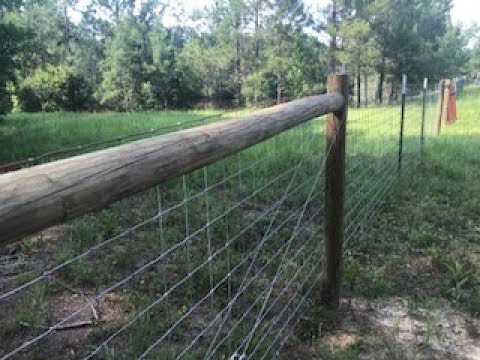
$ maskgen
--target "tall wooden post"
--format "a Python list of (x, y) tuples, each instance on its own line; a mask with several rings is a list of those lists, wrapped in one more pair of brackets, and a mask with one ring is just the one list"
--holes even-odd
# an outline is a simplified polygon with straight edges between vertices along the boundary
[(446, 124), (448, 119), (449, 106), (450, 100), (449, 102), (450, 96), (450, 91), (452, 84), (452, 80), (448, 79), (447, 78), (444, 82), (443, 99), (443, 103), (442, 118), (441, 120), (443, 124)]
[(345, 153), (346, 127), (348, 103), (348, 75), (330, 75), (328, 79), (328, 93), (341, 93), (345, 101), (341, 110), (328, 115), (325, 128), (326, 146), (325, 202), (325, 217), (323, 251), (323, 270), (321, 280), (321, 305), (331, 309), (337, 309), (339, 302), (341, 279), (342, 247), (344, 235), (344, 203), (345, 181)]
[(439, 89), (438, 110), (437, 120), (436, 133), (438, 135), (440, 135), (443, 116), (444, 106), (444, 100), (445, 84), (445, 80), (441, 79)]

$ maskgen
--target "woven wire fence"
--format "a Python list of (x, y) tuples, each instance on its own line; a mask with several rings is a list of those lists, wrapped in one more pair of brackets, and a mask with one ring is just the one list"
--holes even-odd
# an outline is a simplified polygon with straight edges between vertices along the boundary
[[(400, 176), (406, 173), (410, 176), (415, 176), (415, 170), (422, 157), (423, 148), (428, 139), (432, 137), (436, 132), (439, 89), (437, 84), (429, 85), (424, 93), (422, 84), (409, 85), (405, 101), (404, 124), (401, 165), (399, 162), (399, 144), (401, 121), (401, 97), (392, 102), (381, 105), (371, 105), (358, 109), (350, 109), (348, 119), (346, 171), (345, 233), (344, 250), (346, 254), (355, 249), (356, 243), (360, 242), (376, 218), (386, 197), (392, 189)], [(370, 89), (368, 93), (374, 93), (377, 89)]]
[(24, 283), (19, 286), (15, 281), (2, 283), (2, 309), (12, 309), (3, 316), (2, 359), (18, 355), (33, 358), (48, 356), (62, 357), (73, 341), (82, 346), (71, 345), (74, 357), (85, 358), (123, 357), (127, 358), (214, 357), (240, 352), (266, 355), (280, 339), (278, 329), (286, 324), (294, 309), (298, 311), (318, 276), (322, 203), (320, 198), (325, 154), (322, 141), (323, 119), (317, 119), (222, 161), (150, 190), (143, 195), (120, 202), (109, 209), (43, 233), (43, 238), (33, 238), (30, 246), (42, 248), (41, 264), (30, 273), (23, 271)]
[[(218, 162), (119, 202), (100, 212), (83, 217), (69, 224), (54, 227), (24, 240), (1, 257), (0, 305), (1, 359), (22, 358), (136, 359), (269, 359), (279, 357), (305, 311), (314, 306), (318, 275), (321, 271), (325, 161), (330, 149), (325, 149), (323, 117), (308, 122)], [(362, 237), (399, 175), (414, 167), (421, 155), (422, 100), (413, 92), (406, 100), (403, 164), (402, 171), (398, 169), (400, 109), (395, 105), (350, 109), (347, 124), (345, 253), (349, 251)], [(425, 129), (432, 129), (434, 121), (435, 91), (427, 93)]]

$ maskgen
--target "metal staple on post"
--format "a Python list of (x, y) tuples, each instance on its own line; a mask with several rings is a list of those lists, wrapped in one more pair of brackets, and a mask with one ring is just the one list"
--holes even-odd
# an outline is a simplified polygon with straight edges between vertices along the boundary
[(348, 100), (348, 75), (330, 75), (328, 79), (328, 93), (341, 93), (344, 98), (344, 104), (341, 110), (328, 115), (325, 128), (326, 146), (325, 203), (325, 235), (323, 245), (323, 270), (321, 280), (321, 305), (331, 309), (336, 309), (339, 303), (341, 276), (342, 248), (344, 233), (344, 203), (345, 181), (345, 147)]
[(406, 102), (407, 82), (407, 75), (403, 73), (402, 78), (402, 90), (401, 111), (400, 130), (399, 141), (399, 145), (398, 166), (398, 170), (401, 170), (402, 165), (403, 149), (404, 126), (405, 118), (405, 106)]

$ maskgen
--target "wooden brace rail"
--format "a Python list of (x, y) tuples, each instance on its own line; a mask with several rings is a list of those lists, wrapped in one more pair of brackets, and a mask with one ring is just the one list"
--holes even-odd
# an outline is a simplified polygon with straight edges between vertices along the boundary
[(219, 160), (272, 137), (284, 131), (324, 114), (340, 111), (344, 105), (344, 97), (339, 93), (332, 93), (305, 98), (256, 112), (247, 116), (138, 141), (107, 149), (5, 174), (0, 175), (0, 246), (59, 223), (73, 219), (89, 212), (103, 208), (109, 204)]

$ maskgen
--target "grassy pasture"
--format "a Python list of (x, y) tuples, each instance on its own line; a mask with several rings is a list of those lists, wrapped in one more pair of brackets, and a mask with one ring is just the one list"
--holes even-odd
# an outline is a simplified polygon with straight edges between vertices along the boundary
[[(37, 358), (48, 355), (66, 359), (71, 348), (77, 358), (85, 355), (146, 307), (156, 301), (157, 305), (101, 350), (104, 358), (137, 358), (153, 341), (168, 333), (154, 351), (154, 359), (174, 359), (196, 339), (195, 346), (183, 354), (185, 359), (203, 358), (211, 340), (217, 337), (218, 354), (229, 355), (242, 343), (255, 323), (255, 316), (261, 309), (261, 298), (279, 267), (281, 272), (274, 291), (279, 301), (270, 298), (264, 318), (251, 340), (248, 353), (272, 355), (270, 345), (278, 342), (279, 324), (288, 321), (281, 308), (299, 303), (302, 296), (310, 292), (319, 270), (321, 251), (320, 243), (323, 180), (321, 171), (325, 148), (323, 137), (324, 121), (321, 117), (222, 161), (118, 203), (107, 209), (25, 239), (19, 247), (7, 249), (4, 256), (7, 271), (2, 271), (2, 293), (20, 282), (34, 278), (44, 270), (81, 254), (92, 246), (121, 234), (123, 230), (149, 219), (147, 223), (64, 268), (53, 276), (8, 300), (0, 319), (5, 348), (0, 347), (0, 355), (60, 320), (85, 302), (85, 298), (112, 286), (170, 249), (175, 249), (123, 286), (114, 289), (97, 304), (98, 312), (104, 313), (99, 322), (85, 328), (58, 332), (26, 354)], [(369, 228), (366, 224), (379, 202), (397, 177), (398, 142), (400, 111), (398, 105), (363, 109), (350, 109), (347, 134), (347, 236), (353, 246), (359, 246), (361, 231)], [(65, 114), (17, 115), (7, 117), (0, 126), (3, 133), (21, 123), (23, 129), (33, 128), (43, 136), (43, 148), (37, 148), (29, 131), (20, 129), (15, 138), (16, 155), (3, 155), (10, 159), (54, 149), (59, 138), (64, 147), (98, 140), (99, 133), (106, 138), (176, 120), (161, 113), (108, 115), (105, 122), (101, 115), (79, 114), (71, 124), (63, 124)], [(420, 132), (421, 104), (413, 98), (408, 101), (405, 131), (403, 172), (407, 175), (420, 159)], [(215, 315), (222, 311), (242, 285), (244, 277), (256, 275), (234, 304), (223, 328), (215, 320)], [(429, 102), (426, 128), (429, 135), (433, 127), (435, 102)], [(176, 113), (179, 118), (202, 116), (206, 113)], [(216, 324), (198, 339), (203, 324)], [(356, 272), (349, 270), (349, 281), (356, 281)], [(75, 320), (89, 319), (88, 315), (80, 314)], [(181, 279), (187, 280), (168, 294)], [(388, 285), (375, 278), (382, 289)], [(299, 224), (296, 219), (303, 211), (304, 215)], [(66, 335), (74, 333), (75, 342)]]

